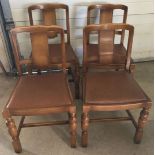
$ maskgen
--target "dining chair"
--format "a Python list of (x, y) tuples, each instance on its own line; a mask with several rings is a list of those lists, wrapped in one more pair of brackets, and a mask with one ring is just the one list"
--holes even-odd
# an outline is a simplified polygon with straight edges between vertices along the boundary
[[(89, 25), (85, 27), (83, 32), (84, 44), (83, 43), (84, 49), (83, 72), (83, 113), (81, 118), (82, 136), (82, 146), (86, 147), (88, 143), (88, 132), (89, 124), (93, 122), (122, 121), (126, 121), (130, 120), (133, 124), (136, 129), (136, 132), (134, 138), (135, 143), (140, 143), (142, 138), (144, 125), (147, 121), (148, 116), (151, 105), (151, 101), (136, 81), (131, 73), (131, 56), (132, 44), (133, 40), (134, 28), (132, 25), (124, 24), (116, 24), (108, 23), (110, 24), (93, 25)], [(113, 39), (114, 35), (100, 35), (99, 42), (99, 48), (98, 53), (99, 59), (97, 63), (91, 64), (89, 62), (89, 57), (88, 59), (89, 53), (88, 42), (89, 34), (94, 31), (99, 33), (103, 30), (104, 34), (108, 33), (115, 34), (115, 31), (119, 29), (124, 31), (128, 31), (127, 53), (124, 63), (124, 67), (118, 71), (114, 69), (104, 68), (104, 63), (108, 64), (116, 58), (120, 59), (121, 57), (118, 53), (114, 51), (114, 46)], [(122, 117), (100, 118), (94, 118), (90, 116), (90, 112), (92, 111), (96, 112), (101, 111), (120, 111), (124, 109), (127, 113), (128, 117)], [(138, 109), (140, 108), (142, 109), (139, 118), (137, 123), (130, 111), (132, 109)], [(98, 68), (91, 68), (90, 65), (94, 65)]]
[[(76, 98), (79, 98), (79, 62), (78, 58), (75, 53), (71, 45), (70, 40), (70, 33), (69, 14), (69, 8), (67, 5), (59, 3), (37, 3), (39, 4), (34, 4), (28, 7), (28, 16), (29, 14), (30, 25), (37, 25), (35, 24), (36, 18), (35, 20), (36, 14), (36, 12), (39, 14), (37, 11), (38, 10), (40, 11), (42, 16), (42, 20), (41, 25), (49, 25), (47, 26), (53, 25), (57, 25), (57, 15), (59, 14), (55, 13), (59, 10), (60, 11), (65, 11), (64, 14), (62, 12), (62, 18), (66, 19), (65, 20), (64, 31), (67, 36), (67, 42), (65, 43), (66, 53), (66, 59), (67, 67), (71, 73), (73, 77), (75, 84), (75, 94)], [(61, 49), (59, 44), (51, 44), (49, 43), (50, 54), (51, 56), (51, 61), (54, 63), (61, 62)], [(57, 34), (51, 31), (48, 35), (49, 39), (52, 38), (56, 38), (57, 36)]]
[[(61, 125), (69, 124), (70, 128), (71, 139), (70, 142), (72, 147), (76, 147), (76, 128), (77, 124), (76, 119), (76, 109), (69, 86), (67, 77), (66, 68), (66, 52), (64, 40), (64, 30), (59, 26), (30, 26), (28, 27), (17, 27), (11, 30), (11, 35), (14, 55), (18, 72), (18, 79), (15, 87), (10, 97), (8, 102), (4, 108), (3, 112), (3, 116), (6, 120), (6, 124), (8, 128), (9, 133), (12, 138), (12, 142), (15, 152), (20, 153), (22, 149), (19, 137), (22, 128), (42, 126)], [(48, 71), (48, 69), (53, 68), (53, 64), (49, 56), (48, 36), (48, 32), (50, 32), (50, 30), (60, 35), (61, 44), (60, 42), (61, 59), (61, 63), (54, 64), (54, 67), (58, 66), (59, 70)], [(28, 59), (21, 59), (20, 55), (18, 35), (23, 33), (29, 33), (31, 38), (32, 57)], [(25, 118), (28, 116), (50, 115), (56, 113), (60, 114), (65, 113), (69, 116), (68, 119), (59, 121), (44, 122), (24, 123)], [(38, 69), (47, 71), (46, 73), (37, 74), (31, 73), (27, 74), (23, 74), (22, 66), (29, 66), (30, 64), (34, 65)], [(13, 116), (21, 116), (21, 120), (17, 129)]]
[[(119, 14), (119, 19), (121, 16), (121, 20), (120, 20), (116, 22), (122, 23), (126, 23), (127, 20), (128, 8), (126, 5), (118, 4), (111, 4), (105, 3), (103, 4), (97, 4), (89, 5), (87, 11), (87, 25), (94, 24), (96, 23), (94, 23), (92, 19), (96, 18), (96, 15), (94, 18), (93, 11), (97, 11), (99, 15), (99, 22), (95, 24), (97, 24), (114, 23), (115, 23), (114, 18), (114, 17), (118, 17)], [(118, 39), (117, 43), (114, 44), (114, 48), (115, 52), (119, 53), (123, 57), (126, 55), (127, 51), (126, 47), (124, 45), (124, 41), (125, 31), (123, 30), (116, 30), (115, 33), (116, 34), (120, 36), (120, 41), (118, 37), (117, 41)], [(98, 57), (97, 53), (99, 46), (98, 44), (93, 44), (89, 42), (89, 39), (88, 42), (89, 46), (88, 46), (90, 53), (89, 61), (93, 63), (93, 62), (97, 61)], [(100, 32), (99, 35), (106, 35), (113, 37), (111, 36), (114, 34), (106, 32), (106, 34), (104, 32)], [(135, 66), (132, 59), (131, 60), (131, 71), (134, 72)], [(112, 64), (108, 64), (112, 67), (113, 63), (118, 64), (118, 65), (122, 64), (122, 60), (117, 60), (117, 62), (112, 62)], [(114, 11), (120, 11), (117, 16), (115, 15)], [(115, 39), (114, 37), (113, 39)], [(115, 66), (116, 68), (116, 65)], [(119, 70), (119, 67), (118, 68)]]

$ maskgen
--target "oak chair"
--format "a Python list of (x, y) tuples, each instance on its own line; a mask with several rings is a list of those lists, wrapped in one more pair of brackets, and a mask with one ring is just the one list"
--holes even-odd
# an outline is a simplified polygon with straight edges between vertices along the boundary
[[(64, 31), (67, 36), (67, 42), (65, 43), (66, 53), (67, 69), (68, 67), (72, 75), (75, 82), (75, 94), (76, 98), (79, 98), (79, 61), (70, 43), (70, 34), (69, 15), (69, 8), (67, 5), (59, 3), (37, 3), (39, 4), (35, 4), (28, 7), (28, 11), (30, 23), (30, 25), (34, 25), (35, 19), (33, 16), (34, 11), (39, 10), (40, 10), (43, 18), (42, 21), (41, 25), (49, 25), (47, 26), (53, 25), (57, 25), (56, 9), (57, 10), (65, 11), (65, 20), (66, 18), (65, 24), (66, 24), (64, 29), (66, 29)], [(54, 63), (60, 62), (61, 60), (61, 53), (60, 46), (57, 44), (49, 44), (50, 53), (51, 57), (51, 61)], [(51, 31), (48, 35), (49, 38), (53, 38), (57, 37), (57, 34)]]
[[(83, 104), (83, 112), (81, 120), (82, 130), (82, 146), (86, 147), (88, 143), (88, 131), (89, 123), (96, 122), (119, 121), (124, 121), (131, 120), (136, 129), (136, 131), (134, 139), (135, 143), (140, 143), (142, 138), (143, 132), (143, 128), (147, 120), (149, 112), (151, 105), (151, 101), (138, 84), (133, 77), (131, 73), (131, 55), (132, 43), (133, 39), (134, 27), (130, 25), (126, 24), (112, 24), (108, 23), (110, 24), (92, 25), (86, 26), (84, 29), (84, 37), (83, 35), (84, 41), (84, 49), (83, 72), (83, 99), (84, 97)], [(114, 69), (104, 68), (104, 63), (111, 63), (111, 60), (117, 56), (119, 60), (120, 56), (115, 53), (113, 45), (114, 43), (110, 40), (113, 40), (112, 36), (104, 36), (104, 39), (100, 34), (99, 43), (99, 49), (98, 53), (99, 57), (99, 61), (96, 63), (90, 65), (88, 57), (90, 51), (89, 50), (87, 42), (88, 42), (89, 34), (93, 31), (97, 31), (99, 34), (102, 30), (106, 35), (106, 32), (110, 33), (114, 33), (119, 29), (129, 32), (128, 37), (127, 49), (127, 53), (123, 68), (118, 71)], [(89, 113), (91, 111), (119, 111), (124, 109), (127, 113), (128, 117), (100, 118), (90, 118)], [(130, 111), (132, 109), (137, 109), (142, 108), (139, 118), (138, 123), (135, 120), (133, 116)], [(89, 66), (94, 64), (97, 68), (93, 69)], [(103, 49), (108, 46), (109, 50)]]
[[(77, 127), (76, 118), (76, 108), (72, 97), (67, 78), (66, 67), (66, 55), (64, 39), (64, 30), (59, 26), (32, 26), (28, 27), (18, 27), (11, 30), (11, 34), (12, 42), (14, 50), (14, 54), (19, 77), (16, 85), (14, 89), (8, 102), (4, 108), (3, 112), (3, 116), (6, 120), (6, 124), (8, 128), (9, 133), (12, 138), (12, 142), (15, 152), (20, 153), (22, 149), (19, 137), (21, 128), (42, 126), (57, 125), (69, 124), (70, 128), (71, 140), (71, 146), (74, 147), (76, 146), (76, 125)], [(60, 35), (61, 40), (60, 47), (61, 51), (62, 59), (61, 63), (57, 64), (51, 63), (51, 59), (49, 57), (48, 34), (51, 31), (55, 32)], [(32, 57), (29, 59), (21, 59), (20, 54), (19, 46), (17, 36), (20, 33), (26, 33), (30, 33), (32, 49)], [(30, 116), (47, 115), (55, 113), (65, 113), (69, 116), (67, 120), (44, 122), (28, 123), (24, 123), (25, 116)], [(47, 70), (47, 73), (35, 74), (31, 74), (23, 75), (22, 69), (22, 65), (27, 65), (25, 66), (34, 65), (38, 69), (42, 69)], [(21, 121), (17, 130), (13, 116), (21, 116)], [(59, 71), (48, 72), (48, 69), (53, 67), (53, 65), (58, 67)]]
[[(121, 12), (122, 17), (121, 21), (118, 22), (121, 23), (126, 23), (127, 20), (128, 8), (126, 5), (118, 4), (108, 4), (104, 3), (106, 4), (102, 4), (90, 5), (88, 6), (87, 15), (87, 25), (94, 24), (91, 19), (95, 16), (92, 15), (92, 11), (99, 10), (99, 23), (97, 24), (114, 23), (113, 19), (114, 17), (114, 11), (117, 10), (121, 10), (123, 11), (123, 15)], [(114, 50), (119, 53), (122, 57), (126, 55), (127, 51), (127, 50), (124, 46), (124, 41), (125, 31), (123, 30), (116, 30), (115, 33), (116, 34), (120, 36), (120, 43), (118, 43), (114, 44)], [(89, 60), (90, 62), (94, 62), (97, 61), (98, 57), (97, 53), (99, 46), (98, 44), (90, 44), (88, 39), (89, 47), (88, 46), (90, 55)], [(114, 64), (119, 64), (125, 63), (121, 61), (123, 60), (117, 60), (117, 62), (110, 62), (113, 64), (108, 64), (112, 66)], [(105, 32), (102, 32), (98, 34), (101, 35), (107, 35), (112, 37), (114, 34), (106, 32), (106, 34), (103, 33)], [(133, 72), (135, 68), (135, 64), (133, 62), (131, 58), (131, 71)], [(115, 66), (116, 68), (116, 65)], [(119, 70), (119, 67), (118, 68)]]

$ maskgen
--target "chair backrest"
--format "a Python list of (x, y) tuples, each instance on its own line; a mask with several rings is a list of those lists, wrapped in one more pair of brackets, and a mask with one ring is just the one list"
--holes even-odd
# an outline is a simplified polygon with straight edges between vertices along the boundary
[(128, 71), (130, 67), (131, 54), (132, 44), (133, 40), (134, 28), (132, 25), (126, 24), (116, 24), (108, 23), (106, 24), (99, 24), (89, 25), (84, 28), (83, 33), (83, 46), (84, 50), (83, 61), (84, 70), (85, 69), (89, 66), (87, 65), (95, 65), (95, 63), (89, 64), (88, 57), (88, 49), (89, 43), (88, 45), (89, 39), (89, 34), (94, 31), (97, 31), (98, 33), (99, 34), (100, 32), (104, 32), (105, 36), (99, 35), (99, 50), (98, 52), (99, 58), (99, 62), (96, 63), (96, 65), (98, 65), (102, 66), (103, 62), (105, 61), (109, 62), (105, 59), (113, 58), (114, 51), (113, 50), (114, 44), (113, 40), (114, 35), (108, 35), (109, 33), (114, 34), (115, 34), (115, 31), (121, 29), (125, 31), (126, 30), (129, 32), (128, 35), (127, 49), (125, 67)]
[[(124, 5), (120, 4), (99, 4), (95, 5), (90, 5), (88, 6), (87, 15), (87, 25), (91, 24), (95, 24), (90, 22), (91, 16), (91, 11), (94, 10), (98, 10), (100, 11), (100, 15), (99, 24), (112, 23), (113, 21), (113, 14), (114, 10), (123, 10), (123, 19), (122, 23), (126, 23), (128, 10), (128, 7)], [(119, 31), (121, 30), (114, 32), (119, 35), (121, 35), (121, 43), (125, 42), (124, 41), (124, 35), (125, 35), (123, 30)], [(101, 34), (99, 35), (103, 35), (105, 34)]]
[[(50, 26), (51, 25), (57, 25), (56, 22), (56, 9), (64, 9), (66, 14), (66, 30), (63, 31), (67, 34), (67, 43), (70, 43), (70, 34), (69, 17), (69, 7), (67, 5), (59, 3), (37, 3), (39, 4), (35, 4), (28, 7), (28, 11), (30, 23), (30, 25), (34, 25), (33, 12), (33, 10), (41, 10), (43, 17), (43, 24), (46, 25)], [(51, 32), (49, 35), (49, 37), (53, 38), (57, 36), (56, 33)]]
[[(22, 75), (22, 65), (27, 65), (25, 66), (32, 65), (36, 67), (34, 68), (41, 69), (48, 69), (53, 66), (61, 68), (62, 68), (64, 72), (66, 69), (66, 60), (65, 47), (64, 34), (64, 30), (59, 26), (30, 26), (26, 27), (17, 27), (11, 30), (11, 35), (13, 47), (13, 51), (15, 58), (19, 76)], [(62, 59), (62, 63), (60, 64), (52, 64), (50, 61), (50, 55), (48, 43), (48, 32), (51, 31), (58, 33), (56, 34), (60, 34), (61, 40), (61, 45)], [(28, 59), (21, 59), (20, 55), (20, 51), (18, 41), (17, 35), (20, 33), (26, 33), (30, 33), (31, 44), (32, 50), (32, 56)]]

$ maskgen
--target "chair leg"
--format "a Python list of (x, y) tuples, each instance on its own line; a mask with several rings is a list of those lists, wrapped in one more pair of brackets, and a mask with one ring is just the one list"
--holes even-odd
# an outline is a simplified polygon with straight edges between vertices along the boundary
[(80, 75), (79, 66), (78, 62), (75, 66), (75, 95), (76, 99), (79, 99), (80, 94), (79, 89)]
[(137, 127), (134, 139), (134, 141), (136, 144), (140, 144), (142, 139), (143, 133), (143, 129), (147, 121), (149, 113), (149, 107), (145, 107), (145, 109), (144, 107), (140, 113), (140, 116), (138, 122), (138, 127)]
[(13, 141), (12, 144), (16, 153), (18, 153), (22, 152), (22, 149), (20, 141), (18, 135), (16, 126), (14, 120), (11, 118), (7, 118), (6, 120), (6, 124), (8, 128), (9, 133), (12, 138)]
[(71, 75), (72, 75), (72, 70), (70, 66), (68, 69), (68, 74)]
[(89, 119), (88, 113), (83, 113), (82, 116), (81, 120), (82, 134), (82, 145), (83, 147), (87, 147), (88, 143), (88, 133)]
[(76, 113), (70, 113), (69, 115), (70, 127), (71, 141), (71, 147), (76, 147), (76, 134), (77, 124)]
[(33, 74), (32, 73), (32, 66), (31, 65), (27, 65), (27, 70), (29, 75)]
[(131, 64), (130, 68), (130, 72), (134, 75), (135, 68), (135, 64)]
[(41, 70), (39, 68), (37, 71), (38, 75), (41, 75)]

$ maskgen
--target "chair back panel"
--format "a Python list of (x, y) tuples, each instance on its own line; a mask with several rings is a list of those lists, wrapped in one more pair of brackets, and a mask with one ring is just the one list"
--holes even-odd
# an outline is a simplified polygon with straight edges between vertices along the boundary
[[(114, 37), (114, 33), (111, 31), (100, 31), (99, 36), (99, 61), (102, 62), (104, 61), (104, 63), (107, 59), (104, 58), (108, 56), (104, 56), (106, 55), (104, 54), (109, 55), (108, 58), (111, 59), (111, 56), (110, 56), (113, 51)], [(112, 9), (102, 8), (104, 9), (100, 9), (100, 24), (108, 23), (112, 23), (113, 15), (113, 9)]]
[(100, 12), (100, 24), (108, 23), (112, 23), (113, 15), (113, 10), (112, 9), (108, 10), (110, 9), (101, 9)]
[[(56, 25), (56, 14), (55, 9), (44, 9), (42, 10), (43, 18), (43, 24), (48, 26), (52, 25)], [(57, 34), (53, 32), (49, 32), (48, 36), (49, 38), (53, 38), (57, 36)]]
[(112, 59), (113, 54), (114, 42), (114, 31), (109, 31), (111, 30), (107, 31), (103, 30), (104, 31), (100, 31), (99, 34), (99, 62), (101, 63), (106, 61), (107, 60), (106, 57), (109, 59)]
[(48, 67), (49, 65), (49, 54), (48, 43), (48, 39), (47, 34), (42, 32), (37, 32), (39, 33), (31, 33), (31, 37), (32, 49), (32, 62), (34, 66), (41, 67)]
[(43, 14), (43, 21), (44, 25), (48, 25), (48, 26), (52, 25), (56, 25), (56, 14), (54, 9), (49, 9), (47, 10), (42, 10)]

